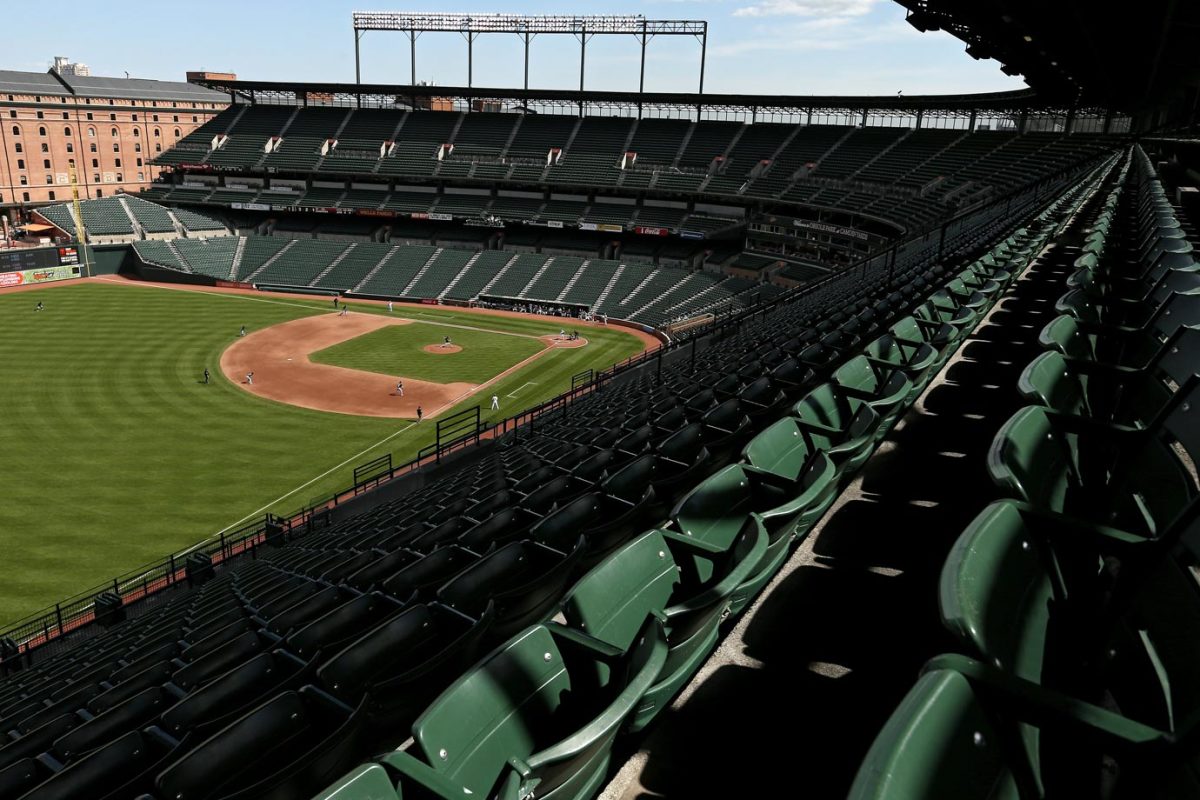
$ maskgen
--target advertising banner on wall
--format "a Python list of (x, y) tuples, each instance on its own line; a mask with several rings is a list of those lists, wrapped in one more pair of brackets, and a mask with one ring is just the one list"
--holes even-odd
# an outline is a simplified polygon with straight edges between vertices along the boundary
[(42, 269), (0, 273), (0, 288), (7, 288), (15, 286), (46, 283), (80, 277), (81, 271), (78, 266), (60, 266)]

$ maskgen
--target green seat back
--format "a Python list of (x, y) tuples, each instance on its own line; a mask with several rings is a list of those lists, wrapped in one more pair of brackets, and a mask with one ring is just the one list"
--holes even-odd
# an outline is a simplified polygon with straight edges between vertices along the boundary
[(850, 800), (1017, 800), (1020, 796), (1006, 759), (1000, 735), (981, 706), (966, 678), (951, 670), (939, 670), (922, 675), (891, 716), (875, 740), (857, 774), (849, 795)]
[(358, 767), (314, 797), (313, 800), (401, 800), (386, 770), (378, 764), (366, 764)]
[(732, 464), (711, 476), (690, 492), (680, 503), (672, 516), (680, 533), (725, 550), (733, 543), (753, 508), (753, 489), (750, 478), (740, 464)]
[[(861, 399), (848, 397), (838, 392), (832, 383), (824, 383), (814, 389), (793, 407), (793, 413), (802, 421), (832, 429), (839, 433), (833, 434), (815, 433), (811, 434), (813, 446), (820, 449), (827, 450), (848, 440), (871, 434), (876, 415), (868, 408), (866, 414), (859, 413), (866, 404)], [(859, 426), (865, 430), (859, 431)]]
[(798, 480), (813, 451), (797, 421), (790, 417), (785, 417), (764, 430), (749, 442), (743, 452), (746, 461), (756, 468), (792, 481)]
[(994, 438), (988, 457), (988, 466), (996, 482), (1014, 496), (1041, 508), (1062, 511), (1068, 503), (1069, 475), (1079, 467), (1071, 459), (1072, 453), (1061, 445), (1057, 439), (1048, 416), (1043, 408), (1030, 406), (1018, 411), (1003, 425)]
[(939, 587), (939, 602), (943, 624), (984, 660), (1035, 683), (1042, 682), (1051, 601), (1053, 593), (1050, 575), (1042, 559), (1041, 550), (1031, 531), (1026, 529), (1019, 504), (1012, 501), (999, 501), (988, 506), (973, 520), (959, 537), (944, 564)]
[(450, 781), (464, 788), (464, 796), (488, 797), (511, 756), (526, 759), (539, 749), (538, 734), (552, 727), (552, 716), (572, 687), (571, 678), (552, 634), (541, 625), (525, 630), (481, 662), (448, 689), (414, 722), (413, 735), (428, 764)]
[(891, 326), (890, 331), (895, 337), (906, 339), (912, 341), (926, 341), (926, 337), (921, 328), (913, 317), (907, 316), (897, 321)]
[(834, 382), (842, 386), (861, 390), (873, 394), (879, 391), (880, 384), (875, 372), (866, 356), (858, 355), (848, 361), (836, 370), (833, 376)]
[(643, 534), (611, 555), (577, 582), (564, 602), (563, 611), (569, 624), (623, 651), (629, 651), (650, 613), (666, 611), (680, 579), (680, 571), (662, 534), (655, 529)]
[(1040, 355), (1028, 364), (1022, 372), (1018, 382), (1018, 388), (1027, 399), (1040, 403), (1062, 413), (1082, 416), (1086, 414), (1085, 391), (1078, 376), (1071, 374), (1063, 354), (1053, 351), (1048, 351)]
[[(995, 481), (1013, 494), (1037, 507), (1151, 536), (1164, 531), (1196, 493), (1195, 483), (1169, 445), (1157, 437), (1151, 437), (1141, 446), (1122, 446), (1129, 440), (1099, 441), (1097, 436), (1064, 431), (1054, 412), (1042, 407), (1029, 406), (1016, 412), (997, 433), (987, 463)], [(1181, 442), (1191, 436), (1189, 412), (1182, 407), (1166, 421), (1168, 430)]]
[(1097, 360), (1093, 341), (1080, 328), (1076, 320), (1071, 315), (1062, 314), (1047, 324), (1038, 338), (1043, 347), (1055, 350), (1071, 358), (1092, 361)]

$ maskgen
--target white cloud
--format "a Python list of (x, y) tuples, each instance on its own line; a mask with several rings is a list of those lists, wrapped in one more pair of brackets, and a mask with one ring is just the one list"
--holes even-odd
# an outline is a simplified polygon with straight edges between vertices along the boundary
[(732, 13), (734, 17), (798, 16), (803, 17), (829, 18), (861, 16), (868, 13), (877, 0), (762, 0), (752, 5), (739, 8)]

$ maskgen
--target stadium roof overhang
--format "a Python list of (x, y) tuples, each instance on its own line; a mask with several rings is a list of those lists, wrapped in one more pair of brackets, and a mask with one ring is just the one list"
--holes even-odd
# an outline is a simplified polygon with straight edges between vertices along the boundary
[(1098, 107), (1133, 112), (1144, 112), (1182, 104), (1193, 108), (1200, 86), (1200, 4), (1194, 0), (1140, 0), (1136, 3), (1103, 3), (1087, 0), (895, 0), (909, 10), (908, 22), (921, 31), (943, 30), (966, 42), (969, 56), (999, 60), (1005, 73), (1022, 76), (1044, 101), (1050, 104)]
[(586, 106), (591, 109), (615, 106), (669, 107), (715, 111), (724, 109), (796, 112), (814, 109), (843, 109), (914, 114), (933, 110), (971, 112), (975, 111), (1020, 112), (1051, 108), (1033, 90), (951, 95), (874, 96), (766, 95), (573, 90), (567, 89), (519, 89), (393, 84), (311, 83), (241, 80), (211, 80), (202, 82), (205, 86), (251, 102), (263, 101), (275, 103), (303, 102), (307, 100), (377, 107), (411, 103), (424, 105), (438, 98), (454, 98), (469, 101), (499, 101), (515, 106), (530, 103)]

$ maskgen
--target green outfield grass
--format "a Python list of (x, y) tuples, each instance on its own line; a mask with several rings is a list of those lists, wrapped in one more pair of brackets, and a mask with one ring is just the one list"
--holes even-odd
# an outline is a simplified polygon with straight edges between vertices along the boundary
[[(545, 346), (538, 338), (505, 332), (502, 326), (481, 330), (454, 328), (422, 320), (413, 324), (385, 327), (311, 354), (310, 361), (354, 369), (441, 383), (461, 382), (481, 384), (543, 350)], [(423, 348), (428, 345), (441, 345), (448, 335), (454, 344), (463, 348), (462, 352), (447, 354), (427, 353)], [(478, 319), (477, 324), (482, 328), (487, 326), (489, 319)]]
[[(287, 513), (351, 483), (353, 466), (388, 452), (401, 464), (432, 440), (432, 425), (302, 410), (252, 395), (220, 377), (219, 358), (243, 324), (249, 331), (329, 310), (325, 302), (91, 283), (0, 296), (0, 462), (5, 487), (0, 500), (0, 626), (267, 512)], [(550, 352), (487, 390), (501, 398), (502, 409), (483, 416), (499, 420), (568, 389), (571, 376), (583, 370), (604, 368), (643, 349), (639, 340), (617, 329), (588, 328), (588, 347)], [(558, 333), (558, 324), (448, 310), (398, 307), (395, 313), (426, 323), (395, 328), (427, 331), (436, 342), (446, 333), (463, 342), (468, 331), (445, 326), (479, 327), (535, 336)], [(386, 313), (381, 307), (351, 304), (355, 311)], [(213, 373), (212, 385), (201, 383), (205, 366)], [(459, 407), (478, 405), (482, 398), (468, 398)], [(461, 356), (441, 356), (448, 364)], [(33, 311), (40, 299), (46, 310)]]

